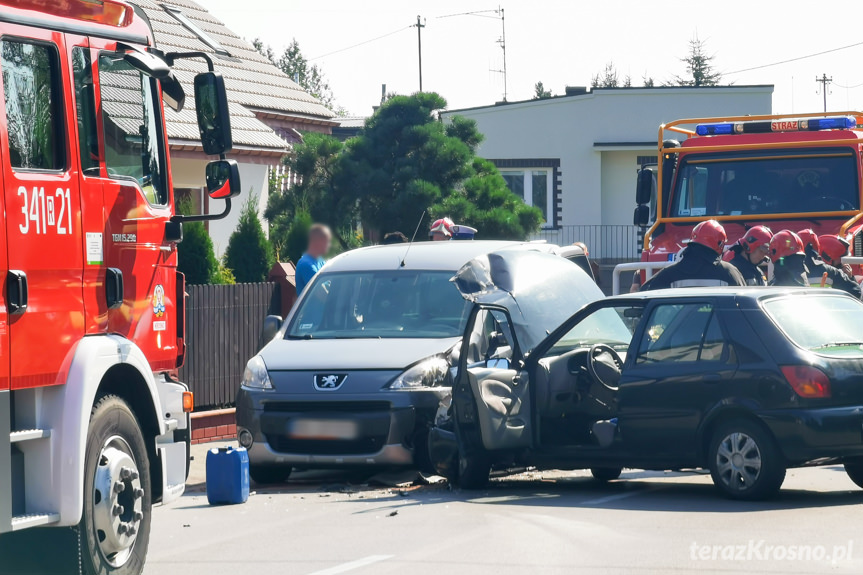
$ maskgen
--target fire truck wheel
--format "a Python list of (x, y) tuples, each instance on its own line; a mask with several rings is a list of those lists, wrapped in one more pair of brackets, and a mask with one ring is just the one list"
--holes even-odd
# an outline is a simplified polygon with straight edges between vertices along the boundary
[(149, 540), (152, 502), (149, 462), (145, 442), (138, 420), (125, 401), (114, 395), (105, 395), (97, 400), (92, 410), (86, 443), (83, 516), (78, 528), (82, 573), (89, 575), (139, 575), (143, 570)]

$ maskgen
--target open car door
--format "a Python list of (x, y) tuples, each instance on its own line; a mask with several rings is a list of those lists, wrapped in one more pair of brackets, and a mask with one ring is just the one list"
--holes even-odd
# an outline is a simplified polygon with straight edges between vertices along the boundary
[(587, 273), (562, 257), (527, 249), (506, 249), (478, 257), (463, 266), (453, 280), (465, 299), (474, 303), (464, 334), (453, 386), (453, 407), (448, 422), (432, 430), (430, 444), (433, 460), (439, 471), (451, 476), (452, 444), (457, 443), (459, 484), (479, 486), (487, 480), (490, 460), (496, 459), (494, 453), (515, 452), (533, 445), (533, 398), (530, 381), (524, 369), (524, 357), (551, 332), (584, 305), (604, 297)]
[(530, 431), (531, 407), (528, 378), (521, 371), (521, 353), (512, 331), (512, 321), (506, 308), (479, 304), (474, 307), (464, 335), (453, 393), (453, 402), (458, 432), (466, 451), (497, 451), (531, 446), (532, 440)]

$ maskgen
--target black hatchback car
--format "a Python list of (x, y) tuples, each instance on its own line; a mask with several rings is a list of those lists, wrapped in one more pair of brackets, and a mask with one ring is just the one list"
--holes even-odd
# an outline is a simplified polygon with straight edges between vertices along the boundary
[(461, 345), (491, 337), (495, 356), (471, 365), (464, 349), (456, 372), (450, 417), (438, 423), (430, 435), (430, 453), (439, 471), (469, 489), (485, 485), (492, 465), (534, 465), (540, 468), (589, 469), (600, 480), (616, 479), (624, 468), (667, 470), (709, 468), (715, 485), (725, 494), (736, 499), (762, 499), (778, 492), (789, 467), (843, 463), (851, 479), (863, 488), (863, 303), (836, 290), (773, 288), (692, 288), (613, 297), (587, 305), (539, 343), (524, 343), (513, 319), (525, 311), (477, 294)]

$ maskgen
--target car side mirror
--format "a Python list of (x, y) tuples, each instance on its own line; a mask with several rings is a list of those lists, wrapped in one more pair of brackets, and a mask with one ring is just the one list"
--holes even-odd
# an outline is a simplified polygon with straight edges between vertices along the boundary
[(649, 204), (651, 202), (654, 182), (653, 172), (648, 169), (640, 169), (637, 175), (636, 198), (636, 204), (641, 205)]
[(638, 227), (646, 227), (649, 225), (650, 215), (650, 206), (643, 204), (637, 205), (634, 211), (633, 224)]
[(241, 191), (238, 165), (235, 160), (215, 160), (207, 164), (206, 169), (206, 182), (208, 194), (212, 199), (226, 199), (235, 197), (239, 195)]
[(265, 344), (273, 340), (280, 330), (283, 323), (283, 317), (276, 315), (268, 315), (264, 320), (262, 331), (262, 339)]
[(228, 102), (224, 79), (220, 73), (211, 71), (196, 75), (194, 81), (194, 89), (197, 118), (202, 143), (205, 154), (210, 155), (221, 155), (231, 150), (233, 146)]

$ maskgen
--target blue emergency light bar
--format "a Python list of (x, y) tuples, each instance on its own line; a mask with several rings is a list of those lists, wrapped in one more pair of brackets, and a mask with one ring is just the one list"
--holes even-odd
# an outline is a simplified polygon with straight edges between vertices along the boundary
[(857, 125), (856, 119), (848, 116), (840, 117), (795, 119), (764, 121), (728, 122), (709, 124), (700, 124), (696, 126), (696, 134), (700, 136), (742, 134), (803, 131), (816, 131), (836, 129), (854, 129)]

